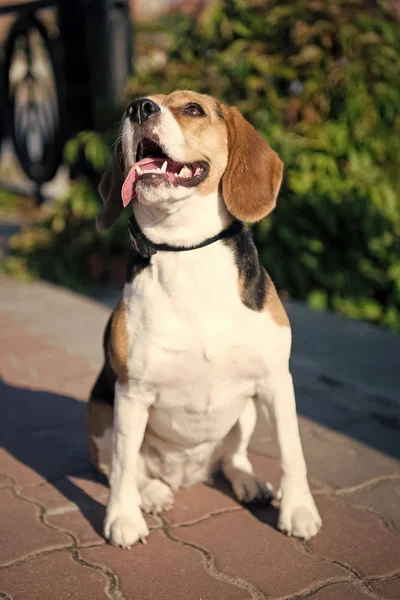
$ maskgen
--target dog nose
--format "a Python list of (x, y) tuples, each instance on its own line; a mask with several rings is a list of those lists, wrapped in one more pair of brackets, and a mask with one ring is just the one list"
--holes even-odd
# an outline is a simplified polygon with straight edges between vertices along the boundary
[(160, 107), (156, 103), (151, 100), (146, 98), (142, 98), (134, 101), (128, 106), (126, 116), (132, 121), (141, 124), (148, 120), (150, 116), (160, 111)]

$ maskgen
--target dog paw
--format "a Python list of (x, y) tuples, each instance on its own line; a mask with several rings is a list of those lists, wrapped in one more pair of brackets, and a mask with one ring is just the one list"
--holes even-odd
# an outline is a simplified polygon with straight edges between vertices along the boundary
[(292, 536), (307, 540), (316, 535), (321, 530), (322, 522), (310, 490), (300, 495), (288, 494), (283, 490), (278, 524), (278, 528), (289, 536)]
[(239, 502), (247, 504), (254, 503), (265, 505), (269, 504), (273, 500), (274, 496), (272, 485), (267, 482), (266, 483), (256, 478), (254, 474), (238, 470), (232, 478), (231, 482), (233, 490)]
[(140, 490), (141, 500), (141, 507), (144, 512), (155, 515), (161, 513), (161, 512), (170, 510), (174, 504), (175, 498), (173, 493), (169, 486), (157, 479), (152, 479)]
[(129, 549), (139, 540), (146, 544), (146, 537), (150, 534), (146, 523), (139, 509), (136, 511), (129, 515), (111, 515), (106, 517), (104, 528), (104, 533), (106, 538), (111, 544), (125, 549)]

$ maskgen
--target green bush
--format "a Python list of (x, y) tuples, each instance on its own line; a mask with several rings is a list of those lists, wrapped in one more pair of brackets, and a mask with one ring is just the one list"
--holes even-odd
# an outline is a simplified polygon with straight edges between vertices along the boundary
[(363, 0), (297, 0), (291, 4), (285, 0), (227, 0), (207, 6), (199, 18), (185, 18), (178, 22), (166, 65), (145, 64), (130, 83), (128, 94), (134, 96), (185, 88), (211, 94), (237, 106), (279, 153), (285, 164), (285, 175), (277, 210), (254, 229), (261, 258), (279, 287), (295, 298), (306, 299), (314, 308), (330, 308), (350, 316), (376, 322), (400, 331), (400, 38), (398, 28), (380, 3), (366, 5)]
[[(400, 331), (400, 115), (400, 38), (398, 28), (381, 4), (359, 0), (268, 0), (224, 0), (219, 3), (212, 3), (197, 17), (173, 17), (157, 35), (156, 45), (167, 43), (166, 62), (159, 51), (151, 53), (151, 36), (140, 33), (147, 55), (137, 62), (137, 72), (127, 88), (126, 98), (187, 88), (213, 95), (237, 106), (279, 153), (285, 164), (285, 175), (277, 209), (254, 230), (261, 258), (279, 288), (290, 296), (306, 300), (315, 308), (330, 308), (352, 317), (368, 320)], [(106, 280), (113, 270), (105, 268), (110, 256), (122, 258), (127, 247), (123, 221), (102, 238), (94, 231), (93, 216), (99, 206), (98, 197), (88, 183), (76, 182), (67, 198), (56, 205), (55, 214), (37, 230), (34, 248), (23, 248), (23, 240), (34, 234), (32, 230), (20, 235), (9, 261), (24, 261), (30, 270), (42, 275), (44, 256), (50, 278), (76, 287), (94, 275), (86, 256), (101, 257), (101, 280)], [(103, 142), (89, 138), (79, 140), (88, 153), (91, 146), (98, 169), (105, 161), (105, 153), (94, 149)], [(58, 267), (49, 266), (55, 247), (71, 246), (66, 255), (61, 251)], [(66, 151), (74, 159), (74, 146)], [(44, 241), (41, 251), (39, 239), (42, 234)]]
[(99, 135), (93, 132), (83, 131), (65, 146), (65, 160), (72, 165), (83, 157), (91, 166), (94, 178), (80, 177), (71, 183), (67, 193), (54, 201), (49, 214), (35, 224), (11, 238), (9, 255), (3, 262), (3, 271), (23, 277), (39, 277), (63, 285), (80, 292), (97, 293), (105, 283), (118, 283), (125, 280), (125, 262), (129, 238), (127, 232), (128, 213), (122, 216), (112, 230), (100, 235), (95, 228), (95, 218), (100, 212), (102, 203), (97, 190), (98, 181), (100, 174), (111, 160), (111, 137)]

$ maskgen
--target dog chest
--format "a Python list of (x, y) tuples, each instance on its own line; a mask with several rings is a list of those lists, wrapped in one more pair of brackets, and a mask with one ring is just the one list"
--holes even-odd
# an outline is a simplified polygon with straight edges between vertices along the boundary
[(199, 384), (205, 389), (217, 388), (225, 383), (232, 386), (254, 381), (261, 376), (265, 366), (263, 347), (263, 316), (243, 306), (238, 293), (238, 275), (230, 250), (221, 245), (186, 253), (156, 255), (150, 268), (146, 269), (130, 284), (125, 287), (124, 297), (127, 314), (127, 324), (129, 340), (129, 360), (128, 369), (132, 377), (143, 380), (156, 386), (173, 390), (196, 388)]

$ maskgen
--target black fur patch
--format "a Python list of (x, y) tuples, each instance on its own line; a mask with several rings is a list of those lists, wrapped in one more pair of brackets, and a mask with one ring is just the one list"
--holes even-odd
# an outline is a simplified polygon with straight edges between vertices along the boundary
[(135, 277), (148, 266), (150, 265), (150, 258), (143, 257), (134, 250), (133, 249), (130, 255), (129, 255), (126, 267), (126, 283), (132, 283)]
[(260, 264), (258, 253), (251, 234), (248, 228), (244, 227), (237, 235), (232, 238), (225, 240), (224, 243), (232, 249), (238, 270), (239, 278), (241, 281), (241, 298), (243, 303), (249, 308), (256, 311), (260, 311), (263, 309), (267, 292), (268, 281), (265, 270)]
[(104, 332), (103, 341), (104, 363), (103, 367), (90, 393), (90, 400), (93, 401), (105, 402), (111, 405), (114, 405), (114, 393), (115, 383), (117, 378), (112, 368), (108, 358), (108, 349), (111, 333), (111, 322), (114, 313), (113, 312), (108, 321)]

